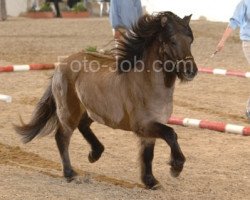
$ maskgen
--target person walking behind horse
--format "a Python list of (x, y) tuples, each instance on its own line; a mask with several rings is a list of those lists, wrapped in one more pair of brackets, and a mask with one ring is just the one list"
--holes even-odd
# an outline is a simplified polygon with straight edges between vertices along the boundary
[(111, 0), (110, 3), (110, 22), (113, 29), (114, 39), (119, 40), (122, 34), (120, 33), (124, 33), (128, 30), (131, 29), (133, 24), (136, 23), (139, 18), (142, 14), (142, 11), (141, 0)]
[(5, 0), (0, 0), (0, 21), (5, 21), (7, 18), (6, 5)]
[[(232, 17), (231, 17), (228, 25), (224, 32), (222, 37), (217, 46), (216, 51), (217, 52), (221, 51), (224, 47), (225, 43), (235, 29), (240, 28), (240, 38), (242, 42), (242, 46), (244, 54), (249, 64), (250, 64), (250, 0), (241, 0), (236, 7), (236, 8)], [(250, 98), (249, 98), (247, 103), (246, 114), (249, 119), (250, 119)]]
[(53, 1), (54, 5), (54, 9), (53, 9), (55, 13), (55, 17), (59, 18), (62, 17), (61, 14), (59, 4), (59, 2), (62, 2), (62, 0), (46, 0), (46, 2), (52, 3)]
[(102, 17), (104, 12), (104, 3), (106, 7), (106, 13), (108, 14), (109, 13), (110, 1), (111, 0), (98, 0), (98, 4), (100, 5), (100, 11), (99, 16)]

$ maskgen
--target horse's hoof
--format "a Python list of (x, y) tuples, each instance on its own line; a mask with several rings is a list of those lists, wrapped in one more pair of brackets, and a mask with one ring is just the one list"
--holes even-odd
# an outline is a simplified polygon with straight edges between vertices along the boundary
[(73, 181), (75, 177), (65, 177), (67, 183), (69, 183)]
[(72, 170), (64, 170), (64, 176), (66, 180), (68, 183), (72, 182), (77, 175), (77, 174), (74, 170), (70, 169)]
[(171, 168), (170, 169), (170, 173), (172, 177), (178, 177), (182, 171), (184, 166), (184, 162), (186, 161), (171, 160), (169, 164), (170, 164)]
[(160, 188), (161, 185), (160, 184), (154, 177), (155, 176), (149, 175), (147, 175), (143, 177), (142, 180), (145, 185), (147, 189), (155, 190)]
[(96, 162), (101, 156), (104, 150), (104, 147), (103, 146), (98, 149), (94, 150), (89, 153), (88, 158), (89, 162), (92, 163)]
[(170, 172), (171, 176), (176, 178), (177, 177), (181, 174), (182, 170), (177, 170), (172, 167), (171, 166)]
[(148, 189), (152, 190), (158, 190), (163, 189), (162, 185), (159, 183), (157, 184), (151, 188)]

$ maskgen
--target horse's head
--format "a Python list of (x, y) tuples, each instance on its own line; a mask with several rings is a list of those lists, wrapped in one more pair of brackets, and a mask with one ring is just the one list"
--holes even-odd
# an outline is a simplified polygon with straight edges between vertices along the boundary
[(183, 81), (187, 81), (192, 80), (197, 73), (197, 67), (191, 52), (191, 45), (193, 41), (193, 34), (189, 24), (191, 16), (187, 16), (182, 19), (171, 12), (162, 12), (155, 14), (142, 16), (133, 27), (133, 29), (126, 35), (124, 35), (124, 40), (119, 42), (118, 48), (116, 50), (118, 57), (118, 71), (122, 73), (136, 67), (138, 60), (143, 61), (146, 67), (156, 64), (164, 69), (165, 71), (167, 86), (171, 86), (174, 82), (176, 76)]
[(159, 50), (159, 54), (160, 58), (163, 63), (164, 70), (168, 73), (175, 73), (181, 81), (189, 81), (193, 79), (197, 73), (198, 70), (195, 62), (191, 52), (191, 45), (193, 41), (193, 34), (189, 24), (192, 15), (186, 16), (182, 19), (170, 12), (162, 12), (157, 15), (158, 19), (158, 24), (159, 22), (162, 28), (158, 35), (158, 39), (160, 44)]

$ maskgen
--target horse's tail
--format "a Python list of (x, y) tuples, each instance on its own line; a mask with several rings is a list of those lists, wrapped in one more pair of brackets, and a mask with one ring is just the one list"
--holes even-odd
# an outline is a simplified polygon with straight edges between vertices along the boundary
[(22, 125), (20, 126), (15, 125), (15, 129), (18, 134), (22, 136), (22, 139), (23, 143), (27, 143), (37, 136), (43, 136), (48, 134), (54, 131), (58, 126), (58, 118), (56, 114), (56, 106), (54, 98), (52, 92), (52, 86), (51, 83), (40, 100), (35, 109), (32, 118), (28, 124), (23, 123), (22, 119), (20, 118)]

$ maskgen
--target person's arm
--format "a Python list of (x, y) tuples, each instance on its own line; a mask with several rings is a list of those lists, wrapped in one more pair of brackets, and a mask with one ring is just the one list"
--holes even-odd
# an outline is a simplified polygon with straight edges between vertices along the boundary
[(225, 44), (225, 43), (230, 36), (233, 31), (234, 30), (241, 26), (244, 20), (244, 16), (246, 11), (246, 7), (245, 2), (246, 1), (242, 0), (237, 6), (235, 10), (232, 18), (231, 18), (228, 26), (224, 32), (221, 39), (218, 44), (216, 50), (218, 52), (222, 50), (224, 48)]
[(136, 4), (138, 15), (139, 16), (140, 16), (144, 13), (142, 13), (142, 9), (141, 0), (137, 0), (136, 3), (138, 4)]
[(217, 46), (216, 51), (218, 52), (222, 50), (224, 48), (226, 40), (227, 40), (233, 31), (233, 30), (229, 25), (224, 32), (222, 37)]

